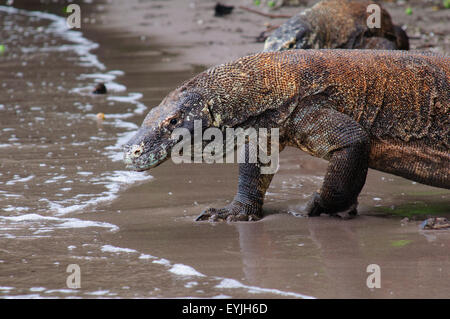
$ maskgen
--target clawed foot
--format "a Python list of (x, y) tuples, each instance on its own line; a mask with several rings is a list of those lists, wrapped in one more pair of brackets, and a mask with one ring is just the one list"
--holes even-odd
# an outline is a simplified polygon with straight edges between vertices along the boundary
[(324, 208), (320, 205), (320, 196), (318, 193), (314, 193), (312, 198), (307, 205), (306, 212), (309, 217), (319, 216), (322, 214), (327, 214), (331, 216), (338, 217), (344, 219), (349, 219), (354, 218), (357, 214), (357, 203), (355, 203), (345, 210), (341, 211), (331, 211)]
[(219, 209), (213, 208), (209, 208), (203, 211), (194, 221), (207, 221), (214, 222), (225, 221), (229, 222), (244, 221), (256, 221), (262, 218), (262, 209), (256, 205), (248, 205), (237, 201), (233, 201), (232, 203), (223, 208)]

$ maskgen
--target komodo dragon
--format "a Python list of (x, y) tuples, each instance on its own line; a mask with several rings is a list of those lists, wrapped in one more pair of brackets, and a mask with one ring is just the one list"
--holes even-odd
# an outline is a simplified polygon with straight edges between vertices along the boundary
[(358, 0), (324, 0), (311, 7), (295, 15), (270, 34), (265, 42), (264, 51), (280, 51), (290, 49), (333, 49), (337, 48), (350, 49), (388, 49), (409, 50), (409, 44), (408, 37), (401, 27), (394, 25), (388, 12), (379, 5), (380, 11), (380, 27), (370, 28), (366, 20), (373, 15), (373, 11), (368, 10), (369, 5), (373, 5), (374, 1)]
[[(259, 53), (208, 69), (183, 84), (167, 96), (160, 104), (149, 112), (137, 133), (126, 145), (124, 161), (129, 168), (140, 171), (155, 167), (169, 158), (171, 149), (177, 141), (171, 138), (171, 132), (176, 128), (182, 127), (193, 131), (193, 120), (202, 120), (203, 129), (214, 126), (223, 130), (228, 127), (279, 128), (280, 151), (286, 146), (294, 146), (314, 156), (329, 160), (329, 165), (320, 191), (314, 194), (306, 210), (311, 217), (323, 213), (334, 215), (344, 212), (356, 215), (357, 198), (365, 182), (368, 167), (393, 174), (424, 184), (450, 189), (450, 57), (428, 53), (409, 53), (405, 51), (351, 50), (288, 50), (280, 52)], [(239, 167), (238, 191), (233, 201), (223, 209), (208, 208), (198, 219), (252, 220), (261, 219), (264, 196), (273, 176), (261, 173), (261, 163), (241, 163)]]

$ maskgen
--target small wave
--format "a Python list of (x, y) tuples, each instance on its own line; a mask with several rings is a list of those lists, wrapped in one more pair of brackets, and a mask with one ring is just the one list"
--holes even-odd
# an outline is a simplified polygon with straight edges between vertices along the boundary
[(31, 11), (5, 6), (0, 6), (0, 10), (9, 14), (20, 14), (33, 17), (40, 19), (45, 19), (53, 22), (48, 27), (47, 32), (52, 33), (73, 43), (70, 45), (63, 45), (55, 47), (40, 47), (22, 48), (25, 52), (48, 51), (74, 51), (81, 57), (83, 62), (79, 65), (86, 66), (92, 66), (101, 70), (105, 70), (105, 65), (98, 61), (98, 57), (90, 52), (98, 47), (98, 44), (91, 41), (84, 37), (83, 36), (82, 32), (71, 30), (67, 25), (65, 18), (53, 14), (37, 11)]
[(24, 222), (33, 223), (39, 222), (38, 229), (39, 233), (43, 231), (52, 231), (55, 229), (79, 228), (94, 227), (109, 228), (110, 231), (117, 231), (119, 227), (110, 223), (93, 221), (77, 219), (78, 218), (64, 218), (49, 216), (44, 216), (34, 213), (15, 216), (0, 216), (0, 220), (7, 222), (11, 226), (18, 223), (20, 224)]
[(137, 251), (133, 249), (116, 247), (111, 245), (103, 245), (101, 249), (102, 252), (120, 253), (138, 253)]
[(305, 299), (316, 299), (313, 297), (297, 293), (291, 292), (282, 291), (277, 289), (263, 288), (255, 286), (251, 286), (243, 284), (235, 279), (223, 278), (219, 284), (214, 287), (221, 289), (246, 289), (249, 293), (253, 293), (260, 294), (258, 293), (273, 294), (278, 295), (286, 297), (291, 297)]
[[(221, 290), (224, 289), (242, 289), (252, 294), (268, 294), (301, 299), (315, 299), (314, 297), (299, 293), (269, 288), (264, 288), (256, 286), (246, 285), (235, 279), (227, 278), (216, 276), (208, 276), (198, 271), (191, 266), (179, 263), (174, 264), (165, 258), (160, 258), (149, 255), (140, 254), (139, 259), (143, 260), (150, 259), (157, 259), (152, 261), (153, 264), (158, 264), (166, 267), (168, 272), (176, 276), (181, 279), (190, 281), (184, 284), (184, 288), (192, 288), (198, 286), (199, 282), (192, 282), (192, 277), (197, 277), (197, 278), (209, 281), (214, 281), (219, 282), (213, 287)], [(140, 253), (134, 249), (117, 247), (109, 245), (105, 245), (101, 247), (101, 252), (120, 253)], [(216, 295), (215, 298), (221, 298), (220, 296), (224, 296), (223, 298), (229, 298), (229, 295)], [(140, 258), (143, 256), (149, 256), (149, 258)]]
[(168, 271), (174, 274), (182, 276), (191, 276), (206, 277), (205, 275), (199, 272), (193, 268), (189, 266), (182, 264), (176, 264), (172, 266)]

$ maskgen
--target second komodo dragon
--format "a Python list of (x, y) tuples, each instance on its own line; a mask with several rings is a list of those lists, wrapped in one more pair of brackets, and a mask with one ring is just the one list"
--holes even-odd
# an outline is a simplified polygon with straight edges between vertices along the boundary
[[(329, 164), (320, 192), (314, 194), (307, 208), (309, 215), (348, 213), (356, 215), (357, 197), (365, 183), (368, 167), (425, 184), (450, 189), (450, 58), (429, 53), (410, 53), (402, 51), (340, 50), (289, 50), (281, 52), (259, 53), (208, 69), (171, 92), (160, 104), (149, 112), (137, 133), (126, 145), (124, 161), (129, 168), (140, 171), (155, 167), (170, 158), (170, 151), (178, 141), (170, 136), (174, 129), (183, 127), (193, 133), (195, 120), (202, 120), (204, 130), (210, 127), (217, 127), (224, 131), (227, 127), (258, 128), (278, 128), (280, 136), (280, 151), (286, 146), (294, 146), (314, 156), (328, 160)], [(255, 220), (261, 218), (264, 196), (274, 175), (261, 173), (261, 163), (242, 163), (239, 167), (238, 193), (229, 205), (222, 209), (209, 208), (197, 219), (224, 220)]]
[[(409, 50), (409, 42), (406, 33), (401, 27), (394, 25), (388, 12), (378, 4), (375, 8), (379, 11), (379, 17), (373, 9), (374, 2), (366, 0), (324, 0), (311, 7), (295, 15), (270, 34), (265, 42), (264, 52), (279, 51), (291, 49), (333, 49), (337, 48), (350, 49), (370, 49)], [(375, 23), (377, 18), (380, 25), (368, 24), (368, 18), (370, 23)]]

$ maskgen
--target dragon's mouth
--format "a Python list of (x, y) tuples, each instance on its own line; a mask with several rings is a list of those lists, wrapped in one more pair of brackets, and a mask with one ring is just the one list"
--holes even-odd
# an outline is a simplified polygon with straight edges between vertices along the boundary
[(164, 162), (164, 160), (163, 160), (154, 164), (148, 165), (138, 165), (133, 163), (125, 165), (127, 169), (136, 171), (140, 172), (148, 170), (154, 168), (158, 166)]
[(138, 171), (143, 171), (151, 169), (158, 166), (165, 161), (168, 157), (168, 153), (163, 149), (156, 152), (148, 152), (142, 153), (140, 148), (136, 146), (130, 146), (124, 153), (124, 158), (123, 160), (125, 164), (127, 169)]

